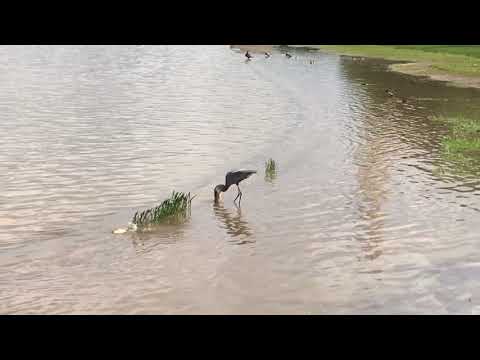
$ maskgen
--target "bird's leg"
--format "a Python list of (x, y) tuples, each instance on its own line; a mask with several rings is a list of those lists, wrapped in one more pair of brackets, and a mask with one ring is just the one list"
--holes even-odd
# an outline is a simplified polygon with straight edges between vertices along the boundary
[(241, 192), (237, 183), (237, 188), (238, 192), (236, 198), (235, 197), (234, 202), (236, 202), (237, 198), (239, 198), (240, 195), (241, 197)]
[(237, 186), (239, 194), (239, 206), (240, 206), (242, 195), (242, 193), (238, 185)]

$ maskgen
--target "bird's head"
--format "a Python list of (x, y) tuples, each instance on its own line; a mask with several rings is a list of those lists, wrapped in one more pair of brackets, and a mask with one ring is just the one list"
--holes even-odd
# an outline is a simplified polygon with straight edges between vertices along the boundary
[(220, 194), (226, 190), (226, 186), (222, 184), (218, 184), (214, 189), (214, 199), (216, 203), (220, 198)]

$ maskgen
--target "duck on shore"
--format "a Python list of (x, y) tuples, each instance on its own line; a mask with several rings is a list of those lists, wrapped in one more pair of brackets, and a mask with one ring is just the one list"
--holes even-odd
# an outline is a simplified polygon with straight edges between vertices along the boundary
[(249, 52), (248, 50), (245, 54), (245, 56), (248, 57), (246, 58), (250, 60), (253, 56), (249, 53)]
[(291, 55), (288, 53), (287, 53), (284, 55), (288, 58), (291, 58), (293, 56)]
[(266, 58), (269, 58), (271, 55), (267, 52), (264, 53)]

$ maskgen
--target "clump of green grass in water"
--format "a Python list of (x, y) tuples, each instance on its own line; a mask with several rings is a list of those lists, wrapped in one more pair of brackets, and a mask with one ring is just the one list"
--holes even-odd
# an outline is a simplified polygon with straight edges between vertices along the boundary
[(459, 117), (452, 118), (436, 117), (435, 121), (444, 123), (448, 128), (449, 132), (442, 140), (442, 146), (444, 151), (449, 154), (461, 154), (466, 156), (470, 155), (475, 156), (480, 156), (480, 121)]
[(270, 158), (269, 160), (265, 162), (265, 176), (266, 180), (272, 180), (276, 177), (277, 167), (276, 162), (272, 159)]
[(177, 192), (173, 191), (171, 197), (165, 200), (157, 207), (140, 212), (136, 212), (132, 220), (132, 224), (135, 224), (137, 228), (144, 228), (153, 225), (164, 223), (180, 223), (188, 219), (191, 214), (191, 202), (195, 196), (191, 197), (190, 193), (186, 194), (181, 192)]
[(441, 139), (441, 148), (442, 158), (455, 165), (457, 173), (468, 173), (477, 172), (480, 166), (480, 121), (461, 117), (434, 117), (433, 121), (441, 123), (447, 127), (447, 134)]

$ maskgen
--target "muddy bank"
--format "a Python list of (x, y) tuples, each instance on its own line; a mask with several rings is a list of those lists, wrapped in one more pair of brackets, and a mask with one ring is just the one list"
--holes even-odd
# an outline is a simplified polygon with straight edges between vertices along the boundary
[(406, 74), (417, 76), (424, 76), (428, 77), (433, 80), (442, 81), (446, 82), (449, 85), (461, 87), (474, 88), (480, 89), (480, 77), (475, 77), (467, 76), (458, 74), (458, 75), (446, 73), (439, 70), (432, 69), (431, 64), (425, 63), (410, 62), (403, 64), (393, 64), (389, 66), (389, 70), (395, 71)]

